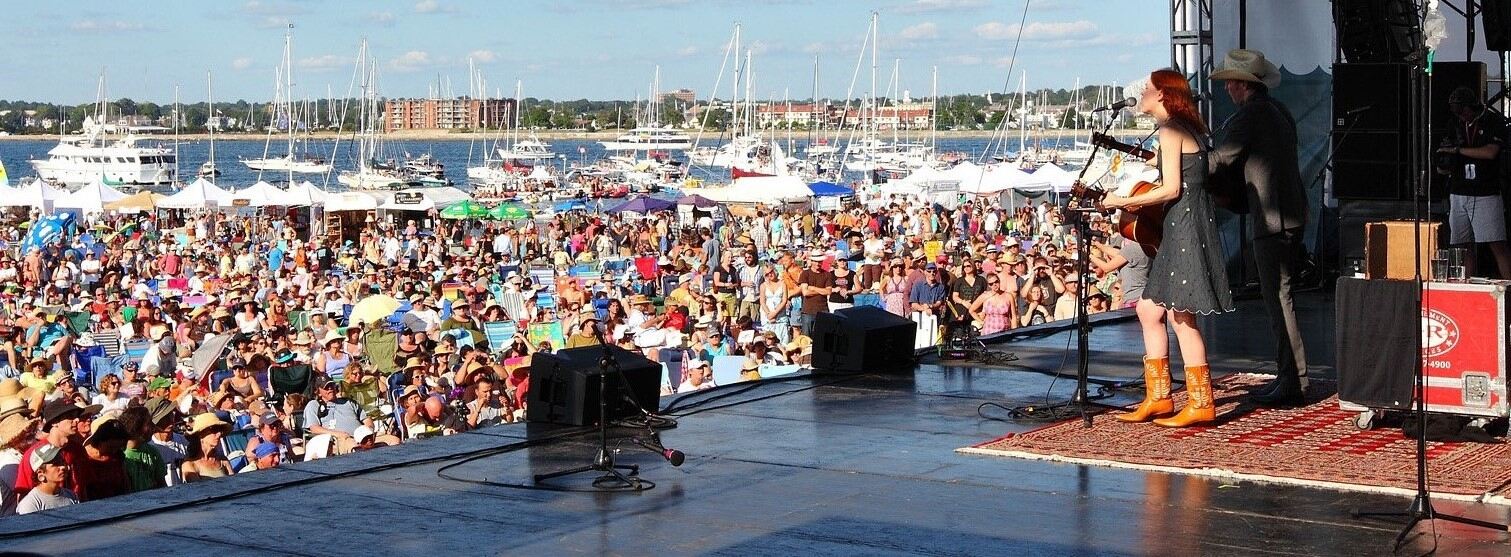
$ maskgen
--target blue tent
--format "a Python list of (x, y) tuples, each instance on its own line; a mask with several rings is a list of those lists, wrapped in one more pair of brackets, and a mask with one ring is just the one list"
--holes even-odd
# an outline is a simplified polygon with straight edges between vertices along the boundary
[(573, 210), (588, 210), (588, 203), (583, 199), (577, 198), (579, 199), (573, 199), (560, 201), (553, 205), (553, 209), (557, 212), (565, 212)]
[(830, 182), (816, 182), (808, 185), (809, 188), (815, 196), (823, 197), (832, 196), (850, 196), (855, 194), (854, 190), (848, 187), (838, 184)]

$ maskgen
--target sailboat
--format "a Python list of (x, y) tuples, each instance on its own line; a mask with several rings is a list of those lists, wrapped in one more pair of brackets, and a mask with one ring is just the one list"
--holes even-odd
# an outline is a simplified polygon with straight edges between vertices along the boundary
[[(298, 122), (293, 110), (292, 89), (292, 38), (291, 29), (286, 32), (285, 47), (283, 53), (283, 64), (275, 73), (275, 98), (270, 119), (263, 157), (254, 159), (242, 159), (241, 162), (250, 169), (259, 172), (259, 181), (261, 172), (276, 172), (312, 174), (325, 174), (331, 170), (331, 165), (323, 158), (310, 153), (295, 153), (296, 133)], [(271, 142), (274, 133), (280, 125), (287, 127), (287, 149), (285, 155), (276, 157), (270, 155)]]
[[(209, 156), (207, 161), (200, 166), (197, 173), (199, 177), (213, 181), (213, 179), (221, 175), (221, 173), (216, 166), (216, 153), (215, 130), (219, 125), (220, 120), (217, 118), (217, 125), (212, 127), (208, 126), (209, 138)], [(213, 118), (215, 113), (213, 100), (212, 73), (207, 70), (207, 101), (209, 105), (209, 112)]]
[(380, 119), (376, 86), (376, 61), (369, 56), (367, 41), (363, 40), (359, 49), (358, 71), (360, 75), (361, 103), (358, 109), (358, 128), (356, 141), (358, 145), (357, 170), (341, 171), (337, 178), (340, 184), (355, 190), (395, 190), (418, 185), (405, 177), (400, 166), (392, 162), (380, 160), (381, 144), (378, 128)]

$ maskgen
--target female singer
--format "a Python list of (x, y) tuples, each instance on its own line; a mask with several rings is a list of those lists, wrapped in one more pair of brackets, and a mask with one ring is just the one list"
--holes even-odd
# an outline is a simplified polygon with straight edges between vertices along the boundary
[[(1145, 352), (1143, 369), (1147, 396), (1134, 411), (1116, 416), (1121, 422), (1151, 422), (1164, 427), (1183, 427), (1215, 420), (1215, 411), (1204, 342), (1196, 321), (1196, 315), (1231, 311), (1233, 307), (1214, 219), (1214, 204), (1204, 187), (1207, 176), (1207, 130), (1195, 106), (1186, 78), (1173, 70), (1153, 71), (1139, 98), (1138, 110), (1154, 117), (1160, 126), (1158, 158), (1162, 185), (1148, 192), (1128, 197), (1109, 195), (1101, 203), (1108, 209), (1168, 204), (1163, 224), (1163, 236), (1150, 269), (1147, 286), (1136, 307), (1144, 338)], [(1180, 413), (1173, 415), (1166, 321), (1174, 328), (1182, 360), (1189, 400)]]

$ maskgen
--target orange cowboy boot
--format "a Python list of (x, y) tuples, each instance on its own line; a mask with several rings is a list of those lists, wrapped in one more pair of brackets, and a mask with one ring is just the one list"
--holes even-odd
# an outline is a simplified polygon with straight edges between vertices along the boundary
[(1171, 387), (1171, 380), (1168, 357), (1151, 358), (1146, 356), (1143, 360), (1144, 379), (1146, 388), (1146, 397), (1134, 411), (1113, 416), (1120, 421), (1130, 423), (1138, 423), (1147, 422), (1157, 417), (1166, 416), (1174, 413), (1173, 402), (1170, 397)]
[(1177, 415), (1167, 418), (1154, 420), (1154, 424), (1165, 427), (1185, 427), (1213, 421), (1215, 417), (1215, 410), (1210, 379), (1210, 371), (1207, 365), (1187, 366), (1185, 370), (1186, 389), (1188, 394), (1188, 402)]

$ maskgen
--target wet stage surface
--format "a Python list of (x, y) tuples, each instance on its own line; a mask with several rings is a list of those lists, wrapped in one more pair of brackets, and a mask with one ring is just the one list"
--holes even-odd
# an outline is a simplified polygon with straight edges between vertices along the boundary
[[(58, 532), (0, 539), (0, 549), (48, 554), (173, 555), (557, 555), (568, 554), (689, 555), (1388, 555), (1398, 522), (1351, 518), (1351, 507), (1405, 508), (1408, 499), (1097, 467), (956, 454), (955, 449), (1037, 426), (984, 419), (976, 413), (982, 401), (1013, 405), (1068, 398), (1075, 382), (1017, 368), (944, 365), (927, 361), (908, 376), (818, 376), (768, 383), (679, 415), (680, 426), (662, 433), (665, 444), (688, 453), (680, 469), (631, 443), (617, 440), (619, 462), (637, 464), (656, 488), (639, 494), (562, 493), (475, 484), (438, 477), (437, 469), (479, 456), (445, 471), (449, 477), (520, 484), (537, 474), (586, 463), (595, 451), (594, 435), (540, 441), (585, 430), (536, 426), (508, 426), (216, 481), (0, 520), (0, 532), (63, 526)], [(1264, 371), (1259, 361), (1274, 351), (1262, 313), (1255, 302), (1246, 302), (1238, 313), (1206, 319), (1214, 371)], [(1133, 375), (1141, 350), (1136, 322), (1102, 323), (1091, 337), (1093, 374), (1105, 377)], [(1310, 294), (1300, 300), (1314, 376), (1332, 376), (1331, 301)], [(1439, 555), (1505, 555), (1511, 552), (1506, 535), (1439, 522)], [(1064, 351), (1069, 335), (1061, 333), (993, 347), (1018, 353), (1020, 365), (1074, 373), (1075, 354)], [(1496, 520), (1507, 520), (1508, 508), (1442, 502), (1437, 510)], [(1420, 536), (1404, 554), (1420, 554), (1431, 547), (1431, 536)], [(90, 522), (136, 511), (139, 517)], [(584, 485), (590, 475), (566, 482)], [(1131, 393), (1114, 400), (1136, 402)]]

